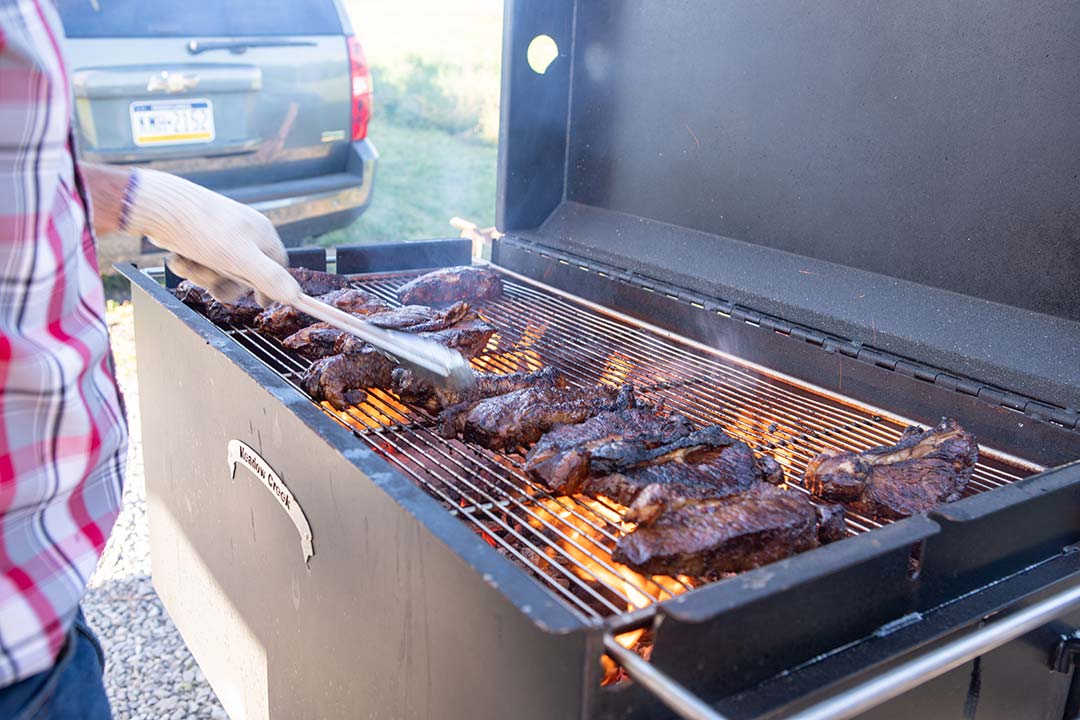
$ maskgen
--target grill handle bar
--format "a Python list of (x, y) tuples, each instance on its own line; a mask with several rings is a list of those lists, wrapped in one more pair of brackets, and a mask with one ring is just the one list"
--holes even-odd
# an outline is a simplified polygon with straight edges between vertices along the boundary
[[(848, 720), (1036, 629), (1080, 607), (1080, 585), (1076, 585), (1000, 619), (991, 621), (982, 628), (890, 669), (836, 695), (788, 716), (788, 720)], [(604, 634), (604, 643), (607, 653), (622, 666), (633, 679), (652, 692), (673, 711), (686, 720), (727, 720), (699, 698), (636, 654), (618, 644), (613, 635)]]

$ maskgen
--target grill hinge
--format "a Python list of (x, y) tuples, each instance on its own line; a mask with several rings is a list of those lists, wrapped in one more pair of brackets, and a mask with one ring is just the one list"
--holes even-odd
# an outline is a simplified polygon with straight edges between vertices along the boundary
[(674, 300), (690, 304), (707, 312), (722, 315), (820, 347), (827, 352), (840, 354), (900, 374), (937, 385), (961, 394), (971, 396), (989, 404), (1025, 414), (1036, 420), (1049, 421), (1069, 429), (1080, 429), (1080, 411), (1053, 406), (966, 378), (958, 377), (941, 370), (865, 345), (860, 342), (833, 336), (718, 298), (713, 298), (625, 269), (548, 248), (532, 241), (517, 237), (503, 236), (498, 242), (513, 246), (516, 250), (540, 256), (583, 271), (601, 275), (650, 292), (667, 296)]

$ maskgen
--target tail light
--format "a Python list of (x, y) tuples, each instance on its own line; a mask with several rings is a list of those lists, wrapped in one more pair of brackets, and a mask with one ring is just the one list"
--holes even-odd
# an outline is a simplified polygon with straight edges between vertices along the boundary
[(347, 38), (350, 67), (351, 93), (351, 139), (355, 141), (365, 139), (372, 110), (372, 84), (369, 69), (361, 46), (357, 38), (351, 36)]

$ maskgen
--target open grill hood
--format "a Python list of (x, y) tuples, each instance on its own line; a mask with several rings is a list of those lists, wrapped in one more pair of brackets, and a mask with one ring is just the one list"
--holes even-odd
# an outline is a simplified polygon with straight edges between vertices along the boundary
[[(1080, 291), (1080, 122), (1080, 22), (1070, 2), (943, 5), (927, 0), (886, 7), (878, 3), (710, 2), (663, 3), (514, 0), (508, 4), (504, 44), (498, 219), (499, 230), (555, 250), (620, 267), (628, 273), (742, 306), (828, 335), (855, 352), (865, 347), (1015, 395), (1014, 404), (1033, 400), (1063, 410), (1074, 425), (1080, 395)], [(554, 38), (561, 53), (541, 76), (528, 67), (525, 48), (540, 33)]]
[[(134, 285), (143, 413), (155, 586), (230, 712), (250, 717), (662, 717), (670, 706), (687, 717), (767, 718), (840, 697), (847, 685), (887, 679), (904, 661), (978, 639), (984, 656), (877, 708), (875, 717), (958, 714), (971, 702), (981, 717), (1052, 717), (1076, 701), (1067, 633), (1080, 619), (1072, 604), (1080, 582), (1080, 464), (1077, 267), (1078, 187), (1080, 130), (1062, 118), (1080, 115), (1080, 11), (1065, 2), (942, 8), (926, 1), (893, 9), (871, 4), (564, 2), (507, 2), (498, 199), (500, 238), (487, 250), (507, 283), (507, 296), (480, 309), (500, 334), (475, 365), (500, 372), (554, 365), (576, 383), (628, 381), (701, 425), (717, 422), (780, 462), (793, 482), (821, 448), (860, 449), (894, 440), (905, 423), (956, 417), (985, 447), (967, 497), (931, 513), (884, 525), (853, 515), (847, 539), (740, 575), (710, 580), (633, 576), (612, 565), (610, 550), (621, 529), (608, 510), (579, 498), (544, 496), (521, 471), (521, 457), (437, 438), (424, 414), (380, 390), (346, 413), (313, 403), (296, 382), (306, 363), (246, 327), (218, 327), (180, 303), (153, 276), (125, 267)], [(330, 268), (387, 299), (419, 270), (470, 262), (468, 241), (339, 248)], [(303, 523), (252, 476), (225, 474), (226, 447), (257, 453), (302, 511)], [(561, 53), (543, 75), (527, 67), (526, 46), (539, 33), (553, 37)], [(612, 638), (641, 630), (648, 634), (650, 660), (621, 656)], [(604, 653), (620, 659), (638, 682), (601, 688)], [(1000, 631), (1025, 608), (1062, 622)], [(295, 266), (326, 268), (322, 249), (291, 253)], [(315, 555), (298, 552), (297, 531), (307, 524)]]

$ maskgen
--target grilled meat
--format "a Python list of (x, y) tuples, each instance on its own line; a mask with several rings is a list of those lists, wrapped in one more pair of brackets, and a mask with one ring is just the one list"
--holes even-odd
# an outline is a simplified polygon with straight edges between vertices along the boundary
[[(366, 296), (376, 302), (344, 295), (357, 292), (350, 289), (341, 291), (340, 308), (377, 325), (419, 334), (443, 345), (459, 351), (466, 357), (473, 357), (485, 346), (492, 335), (497, 331), (495, 327), (481, 320), (463, 303), (444, 310), (436, 310), (419, 306), (391, 309), (373, 296)], [(317, 322), (297, 330), (282, 341), (283, 346), (312, 359), (322, 358), (340, 352), (357, 340), (348, 334), (326, 323)], [(415, 328), (438, 328), (431, 332), (420, 332)], [(274, 323), (286, 323), (283, 315), (275, 318)], [(332, 301), (333, 292), (323, 297)], [(307, 317), (290, 308), (299, 317)]]
[(320, 296), (332, 291), (349, 287), (349, 279), (343, 276), (304, 268), (289, 268), (288, 272), (294, 277), (304, 292), (311, 296)]
[(462, 266), (438, 270), (419, 277), (402, 286), (398, 292), (399, 298), (403, 304), (415, 304), (437, 305), (462, 300), (472, 300), (476, 301), (496, 298), (502, 294), (503, 288), (501, 276), (494, 271), (487, 268), (472, 266)]
[(818, 521), (818, 537), (821, 543), (825, 544), (839, 540), (846, 536), (845, 512), (843, 506), (832, 504), (823, 505), (815, 504)]
[[(373, 387), (393, 387), (399, 392), (423, 392), (426, 399), (451, 390), (435, 390), (432, 385), (402, 368), (396, 368), (396, 363), (367, 343), (348, 333), (340, 332), (324, 324), (316, 324), (304, 329), (286, 339), (285, 346), (315, 356), (322, 352), (323, 356), (304, 375), (303, 386), (316, 400), (327, 399), (336, 409), (343, 409), (360, 401), (363, 395), (359, 389)], [(496, 329), (480, 320), (468, 320), (443, 330), (420, 334), (453, 347), (452, 343), (475, 344), (477, 335), (484, 336), (484, 343)], [(507, 386), (508, 381), (500, 376), (498, 380), (487, 380), (477, 384), (480, 389), (489, 388), (492, 394)], [(518, 382), (536, 381), (540, 374), (533, 374), (526, 378), (517, 378)], [(393, 381), (395, 370), (400, 378), (396, 386)], [(433, 323), (430, 313), (427, 322)], [(443, 315), (441, 322), (448, 316)]]
[(644, 409), (629, 409), (620, 411), (601, 413), (578, 424), (557, 426), (541, 438), (528, 454), (525, 469), (534, 478), (556, 493), (569, 494), (580, 492), (588, 476), (591, 453), (596, 448), (621, 443), (633, 443), (645, 451), (689, 435), (694, 430), (690, 421), (681, 415), (662, 417)]
[(447, 437), (459, 435), (464, 439), (494, 450), (531, 444), (556, 425), (578, 423), (601, 412), (636, 407), (636, 402), (632, 388), (628, 386), (619, 391), (601, 385), (583, 388), (559, 387), (555, 382), (547, 385), (535, 385), (474, 402), (465, 402), (445, 409), (440, 415), (440, 432)]
[(395, 363), (370, 345), (357, 341), (345, 351), (316, 361), (301, 377), (301, 386), (316, 400), (326, 400), (336, 409), (343, 410), (365, 400), (363, 388), (388, 387)]
[(422, 305), (407, 305), (382, 312), (365, 318), (368, 322), (383, 328), (417, 333), (441, 331), (465, 320), (479, 318), (466, 302), (457, 302), (449, 307), (442, 309), (437, 309)]
[[(282, 339), (290, 336), (302, 329), (317, 322), (315, 318), (293, 307), (274, 302), (263, 311), (254, 319), (255, 326), (261, 333)], [(344, 288), (330, 291), (319, 296), (320, 300), (351, 314), (359, 316), (364, 316), (391, 311), (390, 307), (378, 297), (364, 291), (351, 288)]]
[(197, 310), (203, 310), (208, 302), (212, 299), (208, 291), (193, 283), (187, 280), (182, 280), (172, 292), (183, 303)]
[(549, 368), (534, 372), (520, 372), (504, 375), (488, 373), (475, 373), (475, 385), (471, 388), (464, 390), (439, 385), (405, 368), (396, 368), (392, 374), (391, 389), (405, 402), (420, 406), (433, 414), (443, 408), (469, 401), (500, 395), (526, 387), (556, 383), (561, 387), (565, 387), (565, 382), (554, 370)]
[(253, 291), (249, 291), (232, 303), (226, 303), (217, 300), (206, 290), (184, 279), (173, 291), (177, 298), (186, 304), (202, 312), (214, 323), (218, 325), (247, 325), (252, 323), (254, 319), (264, 309), (257, 304)]
[(446, 347), (456, 350), (467, 359), (475, 357), (483, 352), (493, 335), (497, 332), (497, 328), (481, 319), (476, 318), (463, 320), (445, 329), (429, 332), (420, 332), (421, 336), (434, 341)]
[(831, 451), (822, 452), (808, 464), (804, 477), (804, 486), (816, 496), (828, 501), (845, 503), (851, 510), (882, 519), (896, 519), (932, 510), (943, 503), (958, 500), (968, 482), (978, 458), (978, 448), (975, 439), (953, 419), (943, 419), (936, 427), (924, 431), (916, 427), (908, 427), (894, 446), (877, 447), (860, 453)]
[(650, 574), (683, 574), (701, 576), (752, 569), (815, 547), (820, 543), (818, 512), (806, 496), (796, 490), (783, 490), (766, 483), (758, 483), (746, 491), (719, 498), (686, 501), (671, 507), (619, 540), (612, 558), (638, 571)]
[(747, 444), (729, 437), (720, 427), (709, 427), (648, 450), (632, 442), (622, 442), (594, 448), (590, 463), (591, 477), (583, 484), (582, 491), (591, 496), (605, 496), (628, 508), (624, 518), (634, 522), (650, 522), (671, 506), (692, 499), (712, 499), (743, 492), (767, 479), (763, 467), (769, 464), (756, 458)]
[(281, 339), (285, 338), (305, 327), (315, 323), (316, 319), (291, 306), (273, 302), (254, 319), (254, 325), (260, 333)]
[(318, 322), (301, 329), (285, 338), (281, 343), (284, 347), (312, 360), (327, 357), (335, 354), (335, 346), (338, 340), (344, 333), (333, 326), (326, 323)]

